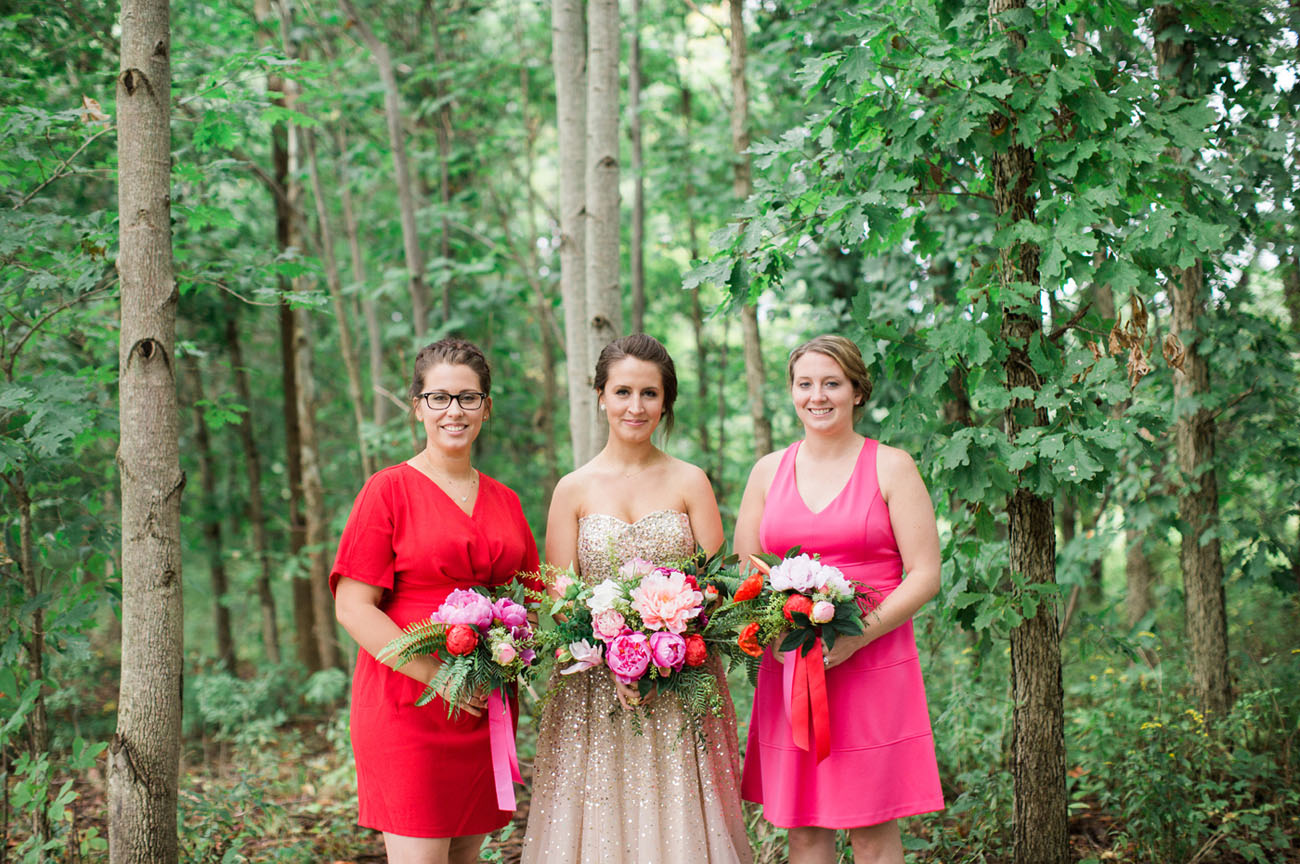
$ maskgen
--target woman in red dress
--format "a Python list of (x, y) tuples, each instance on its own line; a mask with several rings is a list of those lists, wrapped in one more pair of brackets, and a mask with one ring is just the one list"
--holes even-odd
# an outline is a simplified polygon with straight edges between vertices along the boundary
[(413, 704), (440, 667), (436, 656), (424, 656), (393, 670), (373, 658), (407, 624), (430, 615), (453, 589), (508, 583), (519, 573), (538, 569), (537, 547), (514, 491), (472, 468), (471, 447), (491, 409), (489, 368), (480, 349), (463, 340), (445, 339), (425, 347), (417, 355), (410, 397), (427, 434), (427, 447), (412, 459), (373, 474), (357, 497), (342, 536), (330, 580), (338, 620), (360, 646), (352, 688), (351, 735), (357, 771), (360, 825), (382, 831), (390, 864), (453, 864), (476, 861), (485, 834), (506, 826), (513, 815), (496, 807), (484, 694), (466, 695), (454, 720), (441, 699), (419, 709)]

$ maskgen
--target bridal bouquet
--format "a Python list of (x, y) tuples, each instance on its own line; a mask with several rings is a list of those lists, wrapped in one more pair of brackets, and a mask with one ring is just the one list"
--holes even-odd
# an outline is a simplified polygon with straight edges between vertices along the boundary
[(854, 587), (838, 568), (823, 563), (805, 553), (797, 554), (797, 546), (783, 559), (768, 554), (749, 557), (754, 569), (733, 595), (733, 604), (744, 604), (749, 611), (737, 641), (740, 649), (751, 656), (760, 656), (767, 645), (779, 642), (775, 647), (781, 651), (799, 650), (804, 657), (823, 641), (827, 650), (832, 649), (837, 635), (856, 635), (863, 632), (861, 599)]
[(550, 581), (560, 596), (551, 611), (559, 623), (548, 635), (564, 676), (606, 666), (622, 684), (636, 684), (642, 697), (656, 689), (676, 695), (690, 714), (721, 713), (721, 697), (714, 672), (705, 667), (711, 652), (728, 654), (735, 645), (727, 628), (711, 623), (710, 614), (731, 593), (726, 568), (734, 566), (735, 556), (707, 555), (701, 552), (685, 561), (661, 566), (641, 558), (630, 559), (614, 576), (594, 585), (582, 585), (564, 571)]
[(444, 661), (415, 704), (422, 707), (441, 693), (447, 703), (450, 717), (457, 715), (459, 699), (466, 693), (502, 690), (530, 672), (537, 659), (537, 637), (528, 620), (528, 607), (514, 599), (517, 586), (497, 587), (495, 596), (488, 588), (454, 589), (429, 618), (407, 625), (402, 635), (386, 645), (377, 658), (382, 662), (395, 661), (397, 667), (420, 655), (435, 654)]

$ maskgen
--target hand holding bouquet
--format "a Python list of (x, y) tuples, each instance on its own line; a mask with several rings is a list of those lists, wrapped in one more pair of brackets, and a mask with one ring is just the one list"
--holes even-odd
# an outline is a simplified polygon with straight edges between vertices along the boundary
[(760, 656), (767, 645), (776, 643), (775, 648), (781, 652), (798, 650), (805, 657), (821, 640), (828, 650), (833, 648), (838, 635), (860, 635), (863, 631), (857, 592), (840, 570), (806, 554), (795, 554), (797, 547), (784, 559), (769, 555), (752, 555), (749, 560), (755, 568), (734, 594), (733, 603), (749, 605), (748, 621), (741, 630), (738, 641), (741, 650), (752, 656)]
[(443, 660), (439, 669), (415, 704), (422, 707), (440, 694), (448, 706), (449, 717), (458, 715), (463, 697), (473, 693), (486, 693), (509, 686), (529, 672), (536, 660), (536, 635), (528, 620), (528, 608), (504, 592), (494, 597), (485, 589), (459, 589), (452, 591), (430, 618), (407, 625), (402, 635), (385, 646), (378, 657), (381, 662), (395, 661), (397, 667), (420, 655), (433, 654)]

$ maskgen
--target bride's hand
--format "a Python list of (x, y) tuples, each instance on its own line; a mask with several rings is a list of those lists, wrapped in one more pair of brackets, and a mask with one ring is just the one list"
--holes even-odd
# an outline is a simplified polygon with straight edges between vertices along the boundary
[(614, 679), (617, 697), (624, 710), (630, 710), (647, 705), (652, 701), (655, 692), (653, 689), (643, 697), (640, 693), (638, 684), (624, 684)]

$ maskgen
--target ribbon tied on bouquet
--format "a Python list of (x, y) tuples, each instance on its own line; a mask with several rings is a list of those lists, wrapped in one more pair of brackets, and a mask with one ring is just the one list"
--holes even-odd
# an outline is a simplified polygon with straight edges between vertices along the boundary
[(519, 767), (512, 719), (509, 705), (503, 687), (490, 692), (488, 702), (489, 740), (494, 782), (498, 808), (505, 811), (515, 811), (516, 799), (512, 783), (522, 783)]
[(805, 751), (811, 752), (814, 742), (816, 759), (818, 764), (828, 757), (830, 750), (830, 721), (822, 643), (819, 637), (813, 643), (806, 656), (798, 649), (787, 653), (784, 664), (783, 696), (786, 714), (790, 723), (794, 744)]

